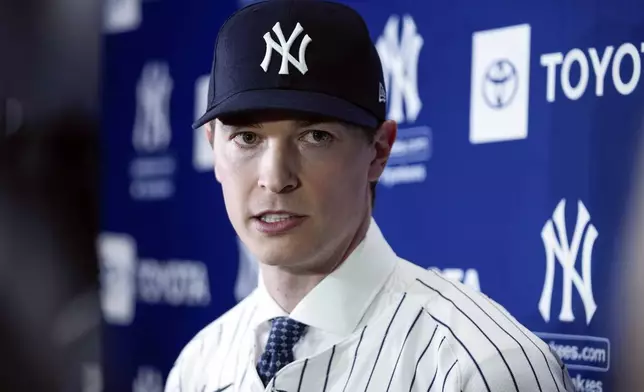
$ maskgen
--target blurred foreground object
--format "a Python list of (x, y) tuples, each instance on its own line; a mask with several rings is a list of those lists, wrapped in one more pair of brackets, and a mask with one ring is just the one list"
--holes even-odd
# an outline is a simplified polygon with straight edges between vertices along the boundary
[(613, 366), (620, 369), (616, 376), (616, 392), (641, 390), (641, 373), (644, 368), (644, 340), (642, 334), (644, 323), (644, 115), (640, 130), (640, 140), (632, 184), (631, 195), (628, 201), (626, 219), (623, 227), (624, 241), (621, 250), (621, 254), (618, 260), (620, 270), (616, 277), (615, 288), (615, 313), (613, 318), (620, 340), (615, 352), (621, 353)]
[(102, 2), (70, 0), (0, 0), (0, 179), (0, 321), (0, 391), (99, 391), (88, 386), (97, 384), (100, 316), (97, 295), (97, 270), (94, 252), (94, 238), (97, 228), (97, 132), (99, 101), (100, 22)]
[(88, 384), (97, 384), (100, 377), (100, 312), (98, 297), (98, 270), (94, 243), (98, 228), (98, 154), (96, 121), (72, 113), (31, 127), (25, 127), (6, 136), (0, 143), (0, 309), (3, 316), (0, 320), (0, 345), (4, 359), (0, 372), (0, 391), (90, 391)]

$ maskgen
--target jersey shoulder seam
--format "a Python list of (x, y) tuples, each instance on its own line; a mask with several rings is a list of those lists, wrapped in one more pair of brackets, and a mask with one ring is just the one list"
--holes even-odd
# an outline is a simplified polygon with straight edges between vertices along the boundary
[[(462, 372), (460, 358), (454, 346), (454, 336), (450, 329), (447, 326), (437, 322), (437, 324), (441, 331), (443, 331), (444, 335), (446, 339), (448, 348), (452, 354), (456, 362), (457, 379), (458, 379), (457, 385), (459, 385), (461, 391), (463, 387), (462, 382)], [(434, 316), (432, 316), (426, 304), (422, 306), (423, 311), (434, 320)]]

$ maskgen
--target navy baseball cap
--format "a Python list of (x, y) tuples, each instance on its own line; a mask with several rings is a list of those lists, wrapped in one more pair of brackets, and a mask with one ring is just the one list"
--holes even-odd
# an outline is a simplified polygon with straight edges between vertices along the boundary
[(232, 15), (222, 26), (217, 37), (210, 79), (206, 113), (192, 125), (195, 129), (218, 117), (249, 112), (277, 109), (318, 115), (368, 127), (376, 127), (386, 119), (386, 95), (381, 62), (364, 20), (356, 11), (342, 4), (316, 0), (267, 0), (244, 7)]

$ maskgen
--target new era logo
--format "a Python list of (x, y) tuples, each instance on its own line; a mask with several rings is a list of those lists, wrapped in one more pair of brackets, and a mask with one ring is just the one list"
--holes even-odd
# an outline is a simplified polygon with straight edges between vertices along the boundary
[(382, 83), (379, 83), (379, 103), (386, 103), (386, 92), (385, 88)]
[(528, 115), (530, 68), (530, 25), (525, 24), (473, 33), (472, 45), (473, 43), (471, 77), (470, 118), (470, 142), (475, 144), (524, 139), (528, 133)]

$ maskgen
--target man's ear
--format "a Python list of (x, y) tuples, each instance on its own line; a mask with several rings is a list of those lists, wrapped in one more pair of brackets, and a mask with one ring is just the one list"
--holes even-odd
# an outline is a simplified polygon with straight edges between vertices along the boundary
[(210, 121), (204, 125), (205, 135), (211, 147), (212, 151), (212, 156), (213, 168), (215, 176), (218, 182), (221, 182), (219, 176), (217, 169), (216, 160), (216, 155), (214, 149), (214, 133), (215, 121)]
[(372, 182), (378, 181), (386, 166), (394, 143), (396, 139), (397, 131), (397, 123), (392, 120), (387, 120), (378, 128), (374, 136), (374, 140), (375, 156), (371, 163), (369, 170), (369, 181)]
[(215, 122), (210, 121), (205, 124), (204, 127), (206, 135), (205, 135), (211, 147), (213, 147), (214, 139), (213, 140), (214, 134), (214, 129), (213, 131), (214, 123)]

